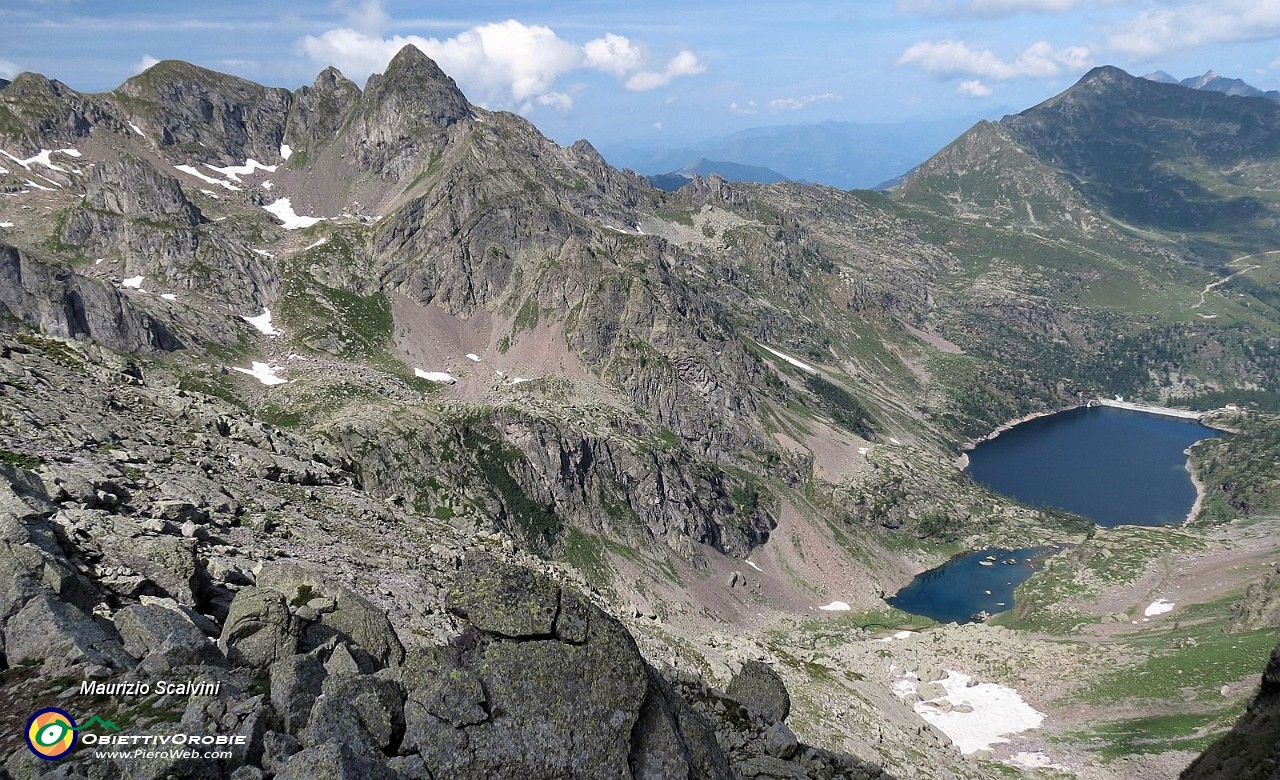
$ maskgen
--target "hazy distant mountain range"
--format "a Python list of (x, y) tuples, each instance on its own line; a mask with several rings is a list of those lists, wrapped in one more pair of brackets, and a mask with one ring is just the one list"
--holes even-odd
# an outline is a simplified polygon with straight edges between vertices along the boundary
[(1179, 80), (1164, 71), (1157, 71), (1145, 75), (1144, 78), (1161, 83), (1176, 84), (1190, 88), (1220, 92), (1230, 95), (1248, 97), (1262, 97), (1280, 102), (1280, 91), (1275, 90), (1263, 91), (1239, 79), (1223, 77), (1211, 70), (1200, 76)]
[[(969, 116), (930, 121), (875, 124), (830, 121), (811, 124), (794, 124), (753, 128), (726, 135), (674, 146), (645, 143), (604, 145), (600, 151), (612, 165), (650, 175), (680, 172), (704, 160), (729, 161), (736, 165), (765, 168), (783, 178), (846, 188), (871, 188), (910, 171), (983, 117)], [(716, 171), (730, 181), (736, 178), (725, 171), (726, 162)], [(764, 182), (777, 181), (742, 176), (741, 180)]]

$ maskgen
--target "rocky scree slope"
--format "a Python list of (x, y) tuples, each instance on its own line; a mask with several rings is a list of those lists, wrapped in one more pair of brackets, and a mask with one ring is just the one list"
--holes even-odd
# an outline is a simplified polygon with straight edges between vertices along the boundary
[[(177, 388), (161, 368), (125, 359), (96, 345), (23, 335), (0, 346), (3, 402), (0, 570), (0, 644), (5, 776), (181, 777), (703, 777), (886, 776), (876, 765), (801, 744), (786, 724), (788, 691), (767, 667), (744, 667), (725, 693), (688, 672), (660, 671), (642, 658), (627, 629), (557, 569), (521, 553), (501, 536), (477, 538), (415, 516), (364, 487), (337, 448), (258, 422), (223, 401)], [(232, 734), (247, 737), (231, 758), (215, 761), (137, 757), (102, 760), (83, 750), (56, 764), (39, 760), (18, 740), (26, 715), (56, 699), (80, 714), (93, 710), (132, 734)], [(217, 695), (154, 694), (135, 698), (82, 696), (82, 678), (107, 683), (185, 679), (222, 684)]]

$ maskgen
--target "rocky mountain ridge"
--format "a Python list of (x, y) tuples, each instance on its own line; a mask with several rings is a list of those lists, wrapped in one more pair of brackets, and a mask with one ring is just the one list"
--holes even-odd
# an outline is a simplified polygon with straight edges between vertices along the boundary
[[(231, 700), (152, 701), (122, 714), (156, 728), (172, 719), (208, 731), (245, 731), (254, 749), (220, 767), (115, 767), (111, 771), (293, 777), (333, 765), (352, 776), (522, 772), (534, 776), (882, 776), (985, 777), (992, 756), (962, 756), (888, 686), (909, 670), (923, 686), (946, 677), (915, 654), (841, 670), (800, 632), (784, 641), (748, 636), (831, 603), (880, 615), (880, 596), (962, 547), (1075, 538), (1057, 518), (984, 492), (952, 467), (956, 444), (1006, 418), (1073, 403), (1128, 381), (1141, 390), (1165, 389), (1162, 364), (1130, 371), (1151, 322), (1068, 298), (1080, 289), (1006, 259), (1066, 250), (1089, 273), (1140, 274), (1192, 298), (1203, 282), (1159, 237), (1137, 236), (1058, 164), (1022, 143), (1004, 123), (982, 125), (922, 169), (920, 183), (995, 169), (997, 229), (905, 189), (904, 201), (791, 183), (756, 185), (700, 177), (670, 196), (607, 164), (586, 141), (561, 149), (519, 117), (473, 107), (437, 65), (410, 46), (362, 90), (332, 68), (296, 92), (263, 87), (184, 63), (163, 62), (105, 95), (87, 95), (29, 73), (0, 90), (0, 309), (5, 331), (1, 445), (12, 518), (4, 653), (18, 713), (57, 693), (66, 674), (125, 679), (194, 663), (236, 690)], [(1268, 299), (1257, 294), (1255, 314), (1168, 335), (1180, 382), (1210, 385), (1229, 373), (1268, 384), (1265, 351), (1226, 340), (1231, 327), (1267, 335)], [(576, 679), (544, 674), (557, 660), (612, 685), (588, 719), (575, 712)], [(799, 744), (781, 698), (796, 698), (795, 729), (858, 757)], [(1085, 114), (1105, 102), (1074, 95), (1042, 110)], [(7, 764), (13, 776), (39, 775), (43, 766), (17, 748)], [(754, 714), (732, 703), (758, 687), (774, 702)], [(540, 701), (556, 704), (552, 730), (529, 714)], [(1026, 213), (1051, 229), (1018, 231), (1008, 217)], [(753, 665), (762, 658), (789, 684), (791, 694)], [(1220, 372), (1209, 371), (1187, 344), (1211, 352)], [(861, 623), (841, 630), (877, 645)], [(1106, 97), (1107, 73), (1084, 85)], [(36, 628), (56, 626), (54, 651)]]

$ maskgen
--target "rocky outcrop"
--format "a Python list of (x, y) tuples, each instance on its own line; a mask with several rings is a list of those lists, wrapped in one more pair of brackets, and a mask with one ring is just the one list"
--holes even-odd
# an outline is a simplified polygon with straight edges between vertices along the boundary
[(99, 281), (80, 276), (71, 270), (43, 262), (13, 247), (0, 244), (0, 326), (6, 320), (23, 322), (46, 333), (67, 338), (86, 337), (111, 348), (129, 352), (154, 352), (181, 349), (184, 345), (164, 323), (139, 308), (119, 290)]
[(179, 61), (165, 60), (123, 83), (116, 93), (129, 112), (145, 116), (148, 124), (158, 133), (161, 146), (182, 158), (179, 162), (195, 161), (239, 165), (251, 158), (269, 164), (278, 160), (291, 98), (288, 90), (264, 87), (233, 76), (212, 71)]

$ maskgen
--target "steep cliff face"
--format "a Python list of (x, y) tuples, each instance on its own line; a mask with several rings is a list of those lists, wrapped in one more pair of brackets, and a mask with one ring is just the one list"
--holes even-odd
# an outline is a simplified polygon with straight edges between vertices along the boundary
[(86, 337), (111, 348), (127, 352), (146, 352), (169, 351), (182, 348), (183, 343), (163, 322), (137, 307), (120, 291), (100, 282), (79, 277), (70, 269), (41, 261), (13, 247), (0, 244), (0, 302), (7, 325), (22, 323), (46, 333), (67, 338)]

